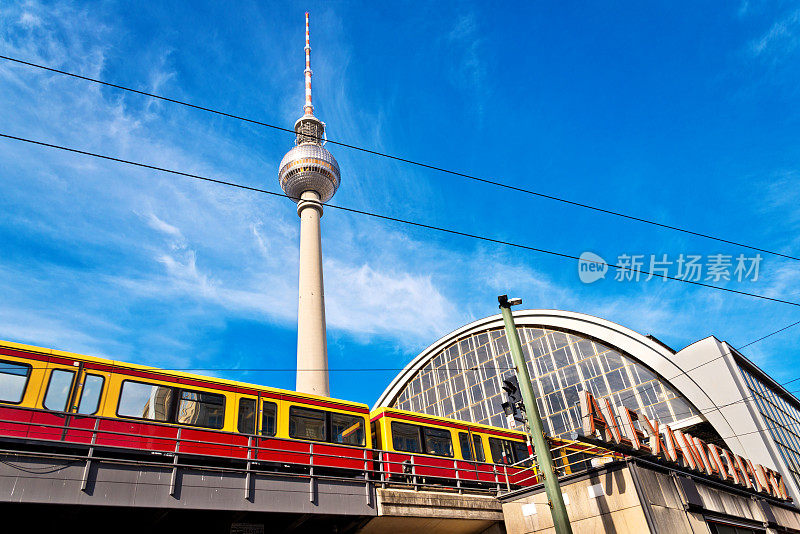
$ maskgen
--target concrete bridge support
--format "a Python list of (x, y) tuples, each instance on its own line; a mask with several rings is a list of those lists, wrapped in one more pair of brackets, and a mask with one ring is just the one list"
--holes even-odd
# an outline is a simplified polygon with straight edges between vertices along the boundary
[(426, 534), (433, 532), (448, 534), (504, 534), (502, 506), (495, 497), (487, 495), (460, 494), (456, 492), (415, 491), (408, 489), (377, 488), (378, 515), (367, 523), (358, 533), (363, 534), (394, 534), (400, 532), (411, 534), (417, 533)]

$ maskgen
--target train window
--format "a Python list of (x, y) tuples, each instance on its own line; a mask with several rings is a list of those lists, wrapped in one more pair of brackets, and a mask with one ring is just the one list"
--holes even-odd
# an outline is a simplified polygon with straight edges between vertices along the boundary
[(461, 450), (462, 458), (465, 460), (473, 460), (473, 456), (472, 451), (470, 445), (469, 434), (466, 432), (459, 432), (459, 442)]
[(330, 413), (331, 423), (331, 435), (333, 443), (339, 443), (348, 445), (365, 446), (365, 421), (363, 417), (354, 416), (338, 413)]
[(494, 464), (510, 464), (514, 463), (513, 456), (509, 442), (506, 440), (502, 440), (495, 438), (489, 438), (490, 450)]
[(532, 465), (532, 461), (528, 459), (530, 455), (526, 443), (522, 442), (503, 440), (495, 438), (489, 438), (490, 445), (490, 449), (494, 463), (499, 464), (505, 464), (509, 465), (517, 463), (524, 467), (528, 467)]
[(422, 452), (422, 443), (419, 426), (397, 422), (392, 422), (391, 425), (393, 444), (394, 449), (397, 451), (416, 453)]
[(256, 410), (256, 400), (249, 398), (241, 398), (239, 402), (237, 429), (239, 433), (250, 434), (255, 434)]
[(182, 390), (181, 393), (177, 416), (177, 423), (215, 429), (222, 429), (224, 422), (224, 395), (211, 393), (187, 390)]
[(262, 419), (262, 429), (261, 431), (262, 435), (271, 436), (276, 436), (277, 416), (277, 403), (265, 401), (263, 404)]
[(423, 432), (425, 439), (426, 453), (435, 455), (452, 457), (454, 455), (453, 450), (453, 446), (450, 432), (442, 429), (427, 427), (423, 427)]
[(485, 460), (483, 445), (480, 436), (472, 434), (472, 440), (473, 448), (470, 447), (469, 433), (465, 432), (459, 432), (459, 441), (464, 461), (465, 460), (474, 460), (480, 462), (484, 462)]
[(514, 456), (515, 462), (524, 467), (529, 467), (532, 465), (532, 461), (528, 459), (530, 455), (527, 444), (525, 442), (521, 442), (513, 441), (512, 445), (514, 452)]
[(169, 421), (171, 417), (172, 401), (175, 390), (171, 387), (125, 380), (123, 381), (117, 413), (119, 416), (139, 418), (158, 421)]
[(317, 441), (327, 441), (326, 422), (326, 413), (322, 411), (293, 406), (290, 408), (289, 421), (289, 433), (290, 437)]
[(91, 415), (97, 412), (105, 379), (101, 375), (86, 374), (84, 378), (84, 382), (78, 407), (77, 413), (87, 415)]
[(475, 454), (476, 458), (474, 459), (479, 462), (485, 462), (485, 457), (483, 445), (481, 437), (477, 435), (473, 435), (473, 442)]
[(593, 457), (590, 455), (580, 452), (569, 452), (569, 449), (562, 449), (561, 453), (561, 464), (567, 471), (567, 473), (583, 471), (590, 469), (592, 466), (591, 461)]
[(16, 404), (21, 403), (32, 367), (26, 364), (22, 364), (6, 361), (0, 361), (0, 402), (12, 403)]
[(56, 369), (51, 372), (50, 381), (49, 381), (43, 404), (46, 409), (56, 411), (66, 411), (67, 405), (76, 371)]

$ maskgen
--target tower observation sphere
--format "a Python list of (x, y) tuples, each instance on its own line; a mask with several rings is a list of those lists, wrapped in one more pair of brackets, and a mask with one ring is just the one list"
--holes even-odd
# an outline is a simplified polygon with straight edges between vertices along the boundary
[(309, 14), (306, 13), (305, 76), (305, 96), (304, 113), (295, 123), (295, 146), (283, 157), (278, 170), (279, 183), (285, 194), (297, 203), (297, 213), (300, 218), (300, 244), (296, 391), (329, 397), (329, 386), (320, 221), (323, 213), (323, 204), (332, 198), (340, 184), (340, 170), (335, 158), (324, 146), (325, 124), (314, 115), (311, 94)]
[[(280, 185), (287, 196), (298, 202), (305, 191), (316, 192), (321, 202), (326, 202), (333, 197), (340, 183), (340, 173), (338, 165), (333, 155), (316, 140), (298, 132), (298, 144), (287, 153), (282, 160), (279, 167), (279, 177)], [(301, 137), (309, 139), (299, 143)], [(298, 125), (295, 130), (298, 131), (302, 125)], [(317, 118), (312, 117), (306, 121)]]

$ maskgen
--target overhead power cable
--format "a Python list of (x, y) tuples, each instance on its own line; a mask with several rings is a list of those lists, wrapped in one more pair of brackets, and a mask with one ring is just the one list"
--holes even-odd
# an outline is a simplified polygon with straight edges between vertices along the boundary
[[(785, 258), (800, 261), (799, 257), (699, 232), (676, 226), (670, 225), (612, 210), (536, 191), (481, 177), (366, 148), (337, 140), (317, 138), (347, 148), (463, 178), (530, 195), (606, 214), (687, 234)], [(230, 118), (294, 134), (295, 130), (258, 120), (194, 104), (184, 101), (78, 74), (7, 56), (0, 55), (0, 59), (87, 81), (152, 98)], [(316, 138), (310, 134), (303, 134), (309, 137)]]
[[(143, 163), (77, 149), (7, 134), (0, 132), (0, 137), (46, 147), (93, 157), (125, 164), (219, 184), (278, 197), (286, 197), (296, 201), (301, 199), (289, 197), (285, 194), (227, 181)], [(586, 261), (577, 256), (475, 234), (399, 218), (333, 204), (326, 204), (326, 207), (339, 210), (426, 229), (531, 251), (577, 261)], [(800, 307), (800, 303), (759, 294), (747, 292), (687, 279), (680, 278), (619, 265), (609, 263), (604, 265), (624, 271), (632, 271), (640, 274), (647, 275), (727, 292)]]
[[(289, 368), (269, 368), (265, 367), (251, 368), (190, 367), (175, 368), (159, 367), (154, 369), (160, 371), (226, 371), (249, 372), (279, 372), (314, 371), (324, 370), (340, 372), (378, 372), (401, 371), (407, 367), (347, 368), (308, 368), (298, 369), (293, 367)], [(444, 366), (437, 369), (460, 372), (471, 371), (477, 371), (481, 369), (489, 369), (497, 371), (503, 371), (516, 368), (512, 366), (504, 366), (477, 364), (473, 366)], [(752, 345), (799, 324), (800, 320), (771, 332), (755, 340), (740, 346), (737, 351)], [(672, 379), (713, 362), (732, 353), (729, 351), (723, 354), (678, 374)], [(16, 369), (18, 367), (0, 363), (0, 370)], [(780, 385), (784, 386), (799, 380), (800, 376)], [(32, 366), (32, 369), (48, 369), (44, 366)], [(124, 363), (118, 367), (125, 367)], [(631, 396), (620, 399), (625, 400)], [(789, 392), (796, 393), (800, 390)]]

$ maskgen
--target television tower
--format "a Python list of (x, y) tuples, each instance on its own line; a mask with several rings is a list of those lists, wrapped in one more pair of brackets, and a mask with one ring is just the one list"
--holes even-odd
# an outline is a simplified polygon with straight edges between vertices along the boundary
[(332, 198), (340, 184), (340, 170), (334, 157), (324, 146), (325, 124), (314, 116), (311, 92), (309, 15), (306, 11), (305, 71), (305, 95), (304, 114), (295, 122), (296, 144), (283, 158), (279, 167), (279, 182), (286, 195), (297, 203), (297, 213), (301, 220), (300, 239), (298, 329), (296, 390), (300, 392), (329, 396), (329, 385), (323, 281), (320, 222), (323, 212), (323, 204)]

